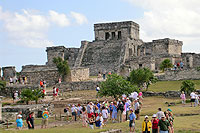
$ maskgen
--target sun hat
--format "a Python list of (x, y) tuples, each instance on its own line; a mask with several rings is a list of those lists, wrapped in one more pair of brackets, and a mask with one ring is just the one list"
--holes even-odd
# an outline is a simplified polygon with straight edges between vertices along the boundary
[(148, 115), (146, 115), (145, 118), (148, 118)]
[(165, 115), (163, 114), (162, 113), (161, 118), (164, 117), (165, 119)]
[(168, 109), (166, 110), (172, 112), (172, 110), (170, 109)]
[(153, 114), (152, 118), (156, 118), (157, 117), (156, 114)]
[(17, 115), (17, 117), (22, 118), (22, 115), (18, 114), (20, 115)]

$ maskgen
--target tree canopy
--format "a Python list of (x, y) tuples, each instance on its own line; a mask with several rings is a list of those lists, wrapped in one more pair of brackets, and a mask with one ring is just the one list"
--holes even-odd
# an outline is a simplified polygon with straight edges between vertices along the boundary
[(170, 59), (165, 59), (160, 65), (160, 70), (165, 71), (165, 70), (173, 67), (172, 63), (171, 63)]
[(194, 91), (195, 91), (195, 86), (194, 82), (193, 82), (189, 80), (185, 80), (184, 82), (183, 80), (181, 87), (181, 91), (183, 91), (187, 93), (188, 94), (189, 94)]
[(132, 84), (136, 85), (140, 88), (144, 88), (148, 89), (148, 88), (151, 83), (155, 83), (157, 80), (157, 78), (156, 78), (151, 70), (147, 68), (141, 68), (139, 69), (133, 70), (131, 71), (129, 79)]
[(56, 65), (58, 69), (58, 71), (60, 75), (60, 77), (61, 75), (64, 80), (69, 74), (70, 76), (70, 68), (68, 64), (67, 60), (64, 60), (60, 57), (56, 57), (58, 58), (54, 58), (53, 61)]
[(130, 83), (130, 82), (126, 80), (121, 76), (116, 74), (111, 74), (113, 75), (108, 75), (107, 79), (105, 80), (107, 81), (105, 81), (100, 84), (100, 91), (98, 93), (99, 96), (110, 96), (115, 98), (116, 99), (118, 98), (124, 94), (128, 95), (129, 94), (130, 94), (135, 91), (138, 91), (137, 87), (136, 87)]

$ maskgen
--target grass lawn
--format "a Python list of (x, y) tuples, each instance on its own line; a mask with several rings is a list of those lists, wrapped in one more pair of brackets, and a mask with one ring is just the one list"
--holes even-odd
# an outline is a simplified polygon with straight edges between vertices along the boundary
[[(164, 92), (172, 90), (180, 90), (180, 89), (182, 82), (183, 81), (158, 81), (157, 83), (150, 85), (149, 90), (149, 91), (160, 92)], [(195, 88), (198, 89), (200, 89), (200, 80), (192, 80), (195, 84)]]

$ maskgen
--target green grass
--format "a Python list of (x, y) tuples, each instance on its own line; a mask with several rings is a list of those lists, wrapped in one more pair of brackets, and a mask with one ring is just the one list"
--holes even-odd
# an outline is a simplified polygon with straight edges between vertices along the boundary
[[(150, 85), (149, 90), (149, 91), (160, 92), (172, 91), (172, 90), (176, 91), (180, 90), (180, 89), (182, 82), (183, 81), (158, 81), (157, 83)], [(195, 84), (195, 89), (200, 89), (200, 80), (192, 80)]]

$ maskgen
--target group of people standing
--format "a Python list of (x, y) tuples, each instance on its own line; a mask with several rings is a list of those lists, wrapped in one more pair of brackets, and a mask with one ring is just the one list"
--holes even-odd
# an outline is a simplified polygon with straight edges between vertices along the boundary
[(74, 105), (71, 106), (71, 108), (69, 104), (64, 110), (64, 111), (67, 115), (67, 120), (69, 120), (68, 117), (70, 113), (69, 113), (71, 110), (72, 120), (77, 120), (77, 116), (81, 119), (82, 117), (82, 122), (83, 127), (87, 127), (88, 123), (91, 129), (94, 129), (94, 125), (95, 123), (96, 127), (101, 128), (107, 124), (109, 119), (112, 120), (113, 123), (119, 122), (123, 122), (129, 120), (129, 118), (132, 123), (134, 122), (133, 119), (139, 119), (139, 113), (140, 113), (142, 97), (136, 97), (136, 99), (130, 98), (132, 97), (126, 97), (124, 94), (121, 99), (116, 100), (114, 99), (113, 101), (109, 102), (106, 100), (101, 103), (98, 100), (96, 103), (88, 102), (89, 103), (85, 106), (81, 106), (80, 104), (76, 105), (78, 106)]

